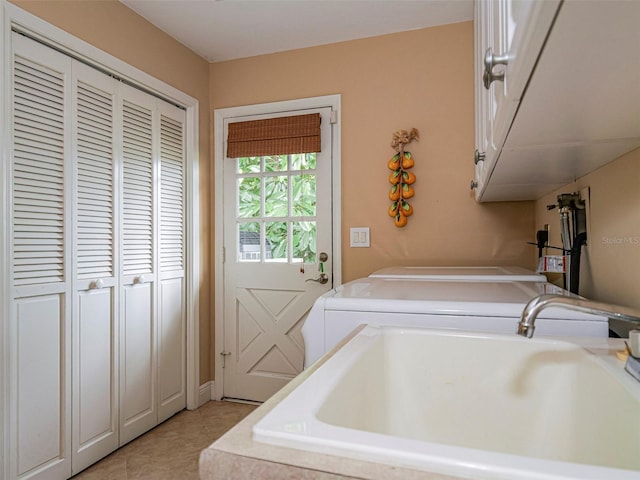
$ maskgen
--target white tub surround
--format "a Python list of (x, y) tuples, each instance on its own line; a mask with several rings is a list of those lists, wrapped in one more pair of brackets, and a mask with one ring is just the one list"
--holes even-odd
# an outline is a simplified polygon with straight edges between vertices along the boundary
[(280, 446), (327, 454), (422, 472), (427, 479), (432, 473), (473, 479), (530, 480), (628, 480), (640, 478), (640, 384), (624, 371), (624, 364), (616, 359), (615, 352), (625, 347), (621, 340), (605, 339), (562, 340), (550, 339), (525, 339), (517, 336), (368, 326), (329, 359), (311, 369), (311, 374), (287, 390), (288, 396), (253, 426), (254, 440)]

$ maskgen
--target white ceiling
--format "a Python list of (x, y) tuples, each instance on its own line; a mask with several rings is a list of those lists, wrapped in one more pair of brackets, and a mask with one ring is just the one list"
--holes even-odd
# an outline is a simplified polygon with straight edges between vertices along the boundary
[(392, 33), (469, 20), (473, 19), (473, 0), (220, 0), (120, 0), (127, 6), (168, 34), (210, 62), (215, 62)]

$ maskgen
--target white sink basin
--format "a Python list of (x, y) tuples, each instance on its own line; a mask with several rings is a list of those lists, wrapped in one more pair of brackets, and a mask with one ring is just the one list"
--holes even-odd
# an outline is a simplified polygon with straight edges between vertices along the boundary
[(420, 470), (476, 478), (525, 479), (640, 479), (640, 384), (623, 371), (623, 363), (616, 360), (608, 340), (588, 340), (598, 355), (573, 342), (512, 336), (379, 327), (366, 327), (253, 427), (254, 439), (262, 442), (415, 468)]

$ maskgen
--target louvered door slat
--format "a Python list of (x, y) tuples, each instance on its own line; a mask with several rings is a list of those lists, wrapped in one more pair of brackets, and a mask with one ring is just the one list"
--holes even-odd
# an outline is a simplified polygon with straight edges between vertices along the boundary
[[(81, 185), (78, 186), (78, 195), (87, 198), (94, 198), (98, 204), (111, 204), (113, 200), (113, 189), (111, 183), (106, 183), (104, 178), (89, 177), (85, 177)], [(107, 176), (107, 181), (109, 180)]]
[[(56, 139), (59, 127), (59, 119), (48, 119), (44, 117), (36, 119), (29, 119), (28, 117), (23, 120), (23, 124), (22, 128), (26, 131), (35, 132), (36, 134), (45, 136), (49, 138)], [(29, 110), (20, 108), (21, 104), (17, 104), (18, 109), (25, 111)]]
[[(28, 194), (14, 191), (14, 218), (17, 219), (23, 218), (36, 220), (45, 218), (62, 221), (64, 212), (60, 205), (58, 200), (52, 201), (43, 198), (39, 199), (30, 198)], [(26, 205), (19, 205), (23, 203)]]
[(29, 165), (37, 164), (42, 170), (61, 172), (63, 171), (62, 165), (59, 164), (57, 160), (60, 154), (50, 155), (40, 149), (39, 145), (35, 144), (32, 146), (14, 144), (14, 153), (16, 154), (25, 161), (29, 161)]
[[(50, 133), (43, 129), (39, 130), (28, 125), (20, 125), (20, 137), (14, 137), (14, 141), (18, 147), (22, 147), (43, 148), (43, 143), (47, 149), (56, 156), (63, 153), (64, 149), (64, 144), (63, 139), (58, 135)], [(29, 115), (30, 112), (16, 111), (16, 114)]]
[[(89, 152), (90, 151), (107, 155), (111, 152), (111, 143), (100, 137), (103, 136), (110, 136), (111, 131), (100, 128), (92, 128), (86, 127), (84, 128), (79, 128), (79, 130), (86, 139), (85, 144), (80, 148)], [(80, 117), (79, 120), (88, 121), (92, 121), (92, 119)]]
[(111, 221), (111, 216), (109, 213), (109, 208), (102, 208), (98, 206), (96, 209), (90, 210), (79, 210), (78, 214), (79, 213), (88, 214), (93, 214), (94, 222), (103, 221)]
[[(54, 104), (53, 106), (41, 104), (37, 106), (29, 105), (25, 97), (26, 92), (21, 92), (22, 97), (14, 98), (14, 108), (21, 110), (34, 117), (41, 118), (45, 122), (50, 122), (55, 123), (62, 120), (62, 119)], [(35, 92), (33, 92), (34, 96)]]
[[(54, 72), (37, 68), (33, 68), (33, 64), (17, 63), (14, 65), (15, 77), (22, 80), (29, 80), (32, 90), (47, 91), (51, 95), (61, 97), (63, 96), (59, 94), (60, 90), (54, 88), (63, 84), (61, 77), (57, 75), (57, 72)], [(24, 83), (26, 83), (22, 81), (16, 83), (15, 89), (23, 89)]]
[(123, 250), (123, 274), (128, 275), (151, 273), (153, 269), (153, 195), (152, 114), (150, 110), (126, 100), (123, 104)]
[(164, 272), (176, 270), (180, 271), (184, 269), (184, 190), (183, 186), (184, 168), (184, 142), (183, 123), (162, 114), (160, 133), (161, 180), (160, 185), (160, 270)]
[(84, 244), (83, 249), (92, 249), (96, 245), (101, 245), (109, 242), (110, 237), (110, 233), (109, 235), (103, 234), (93, 234), (88, 238), (84, 238)]
[(59, 229), (57, 220), (45, 219), (40, 221), (41, 226), (34, 226), (31, 222), (21, 221), (14, 222), (14, 232), (39, 232), (43, 229), (48, 228), (58, 231)]
[(14, 71), (14, 138), (13, 181), (13, 214), (15, 222), (13, 237), (13, 281), (15, 286), (45, 284), (64, 280), (64, 181), (63, 177), (64, 165), (64, 80), (63, 75), (16, 55)]
[(106, 150), (99, 150), (94, 145), (87, 148), (79, 147), (78, 151), (82, 152), (82, 156), (83, 156), (85, 160), (83, 165), (77, 168), (85, 169), (90, 168), (92, 170), (96, 169), (99, 171), (104, 171), (110, 173), (111, 169), (104, 169), (102, 165), (102, 161), (105, 155), (109, 155), (110, 149)]
[[(14, 183), (17, 185), (22, 185), (31, 188), (39, 188), (41, 192), (46, 192), (50, 190), (50, 184), (51, 186), (50, 178), (44, 178), (40, 175), (34, 175), (28, 172), (23, 171), (19, 169), (14, 170), (21, 174), (15, 178)], [(55, 189), (56, 195), (62, 190), (60, 189)]]
[[(91, 220), (91, 222), (87, 222), (88, 225), (93, 225), (100, 229), (104, 225), (111, 225), (112, 220), (108, 213), (95, 211), (95, 214)], [(109, 211), (109, 206), (105, 205), (103, 209)]]
[[(34, 77), (25, 76), (23, 77), (14, 77), (18, 81), (27, 83), (17, 84), (14, 97), (14, 104), (16, 108), (30, 112), (36, 113), (35, 117), (41, 118), (45, 124), (54, 124), (62, 118), (59, 113), (57, 106), (63, 97), (56, 95), (50, 95), (49, 92), (44, 92), (37, 88), (32, 81)], [(36, 104), (30, 103), (29, 99), (31, 95), (36, 95), (41, 100)], [(55, 81), (52, 85), (52, 89), (58, 89), (63, 86)]]
[(128, 193), (124, 195), (124, 200), (128, 202), (130, 209), (129, 211), (133, 212), (137, 209), (142, 210), (146, 212), (150, 209), (152, 204), (150, 200), (144, 199), (139, 196), (135, 193)]
[[(148, 179), (151, 175), (151, 172), (143, 172), (147, 174), (146, 177), (141, 178), (135, 177), (131, 177), (128, 181), (128, 185), (129, 189), (127, 195), (143, 193), (148, 193), (152, 191), (152, 185), (147, 183)], [(129, 169), (129, 173), (134, 174), (135, 170), (133, 169)]]
[(44, 169), (40, 166), (36, 167), (32, 165), (23, 164), (18, 166), (15, 166), (14, 171), (22, 172), (21, 176), (32, 178), (39, 180), (50, 180), (52, 176), (58, 178), (63, 178), (63, 172), (50, 169)]
[[(113, 153), (113, 100), (111, 94), (79, 81), (77, 91), (77, 170), (78, 174), (77, 193), (77, 265), (78, 279), (91, 278), (110, 277), (114, 275), (114, 229), (113, 218), (114, 214)], [(90, 255), (83, 254), (90, 251)]]

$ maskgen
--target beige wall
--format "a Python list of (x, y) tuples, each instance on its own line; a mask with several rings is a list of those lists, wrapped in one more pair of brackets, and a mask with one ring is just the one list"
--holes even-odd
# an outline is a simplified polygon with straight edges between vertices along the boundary
[(640, 149), (636, 149), (613, 162), (544, 197), (536, 202), (535, 213), (536, 230), (548, 223), (550, 227), (550, 245), (560, 246), (559, 219), (557, 210), (548, 212), (545, 206), (556, 203), (557, 194), (578, 191), (590, 186), (590, 219), (588, 227), (588, 244), (583, 250), (580, 281), (580, 294), (591, 299), (640, 308)]
[[(212, 109), (340, 93), (342, 97), (342, 176), (343, 280), (347, 281), (366, 275), (375, 269), (395, 264), (465, 265), (495, 263), (533, 267), (532, 248), (525, 243), (533, 238), (533, 202), (477, 204), (468, 187), (474, 174), (472, 157), (474, 146), (473, 26), (471, 21), (450, 25), (212, 64), (210, 68), (210, 95)], [(421, 140), (409, 146), (417, 162), (412, 171), (417, 175), (416, 194), (411, 202), (415, 212), (404, 229), (396, 228), (387, 213), (389, 188), (387, 162), (394, 152), (389, 145), (394, 130), (419, 128)], [(371, 248), (349, 248), (348, 228), (368, 225), (371, 229)]]
[(201, 207), (201, 263), (202, 281), (200, 287), (200, 383), (208, 381), (212, 375), (209, 369), (210, 341), (212, 320), (211, 289), (210, 279), (212, 271), (209, 245), (211, 225), (210, 217), (211, 193), (209, 186), (210, 177), (209, 112), (208, 63), (191, 51), (117, 1), (36, 1), (10, 0), (15, 4), (50, 23), (190, 95), (199, 101), (200, 108), (199, 131)]

